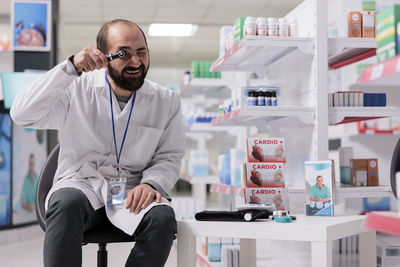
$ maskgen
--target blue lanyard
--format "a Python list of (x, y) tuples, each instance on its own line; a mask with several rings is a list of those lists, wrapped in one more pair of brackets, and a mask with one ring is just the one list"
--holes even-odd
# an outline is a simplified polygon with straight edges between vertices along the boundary
[(117, 147), (116, 138), (114, 120), (113, 107), (112, 96), (112, 92), (110, 84), (107, 77), (107, 73), (106, 72), (105, 77), (109, 88), (110, 96), (110, 100), (111, 112), (112, 124), (114, 143), (115, 150), (116, 154), (117, 164), (118, 177), (120, 172), (119, 165), (120, 159), (122, 151), (126, 137), (132, 112), (136, 97), (136, 90), (134, 93), (132, 101), (129, 115), (126, 127), (121, 145), (119, 153), (118, 154)]

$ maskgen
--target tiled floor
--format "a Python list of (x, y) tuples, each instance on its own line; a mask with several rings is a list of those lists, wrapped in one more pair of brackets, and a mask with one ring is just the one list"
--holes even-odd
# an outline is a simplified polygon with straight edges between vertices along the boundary
[[(0, 267), (43, 267), (43, 261), (42, 257), (43, 249), (43, 234), (38, 225), (10, 230), (0, 231)], [(307, 267), (311, 265), (310, 258), (310, 244), (305, 242), (275, 241), (261, 240), (257, 240), (257, 267), (262, 267), (266, 266), (271, 267)], [(131, 249), (131, 244), (125, 243), (111, 244), (107, 246), (109, 252), (108, 257), (109, 266), (114, 267), (125, 266), (125, 261)], [(97, 245), (90, 244), (83, 247), (83, 267), (92, 267), (96, 266), (97, 258)], [(175, 240), (166, 267), (177, 267), (177, 260), (176, 241)], [(333, 266), (348, 267), (358, 266), (358, 262), (338, 262), (334, 260)], [(221, 266), (216, 263), (215, 266)]]
[[(22, 237), (17, 238), (22, 241), (17, 242), (13, 242), (10, 237), (5, 237), (5, 233), (0, 232), (0, 241), (2, 240), (9, 239), (11, 243), (6, 242), (0, 243), (0, 267), (43, 267), (43, 261), (42, 257), (43, 251), (43, 241), (44, 235), (40, 231), (42, 230), (37, 230), (38, 226), (30, 226), (31, 232), (35, 232), (35, 236), (27, 240)], [(118, 244), (110, 244), (107, 246), (108, 254), (108, 266), (112, 267), (125, 266), (126, 259), (129, 254), (133, 244), (125, 243), (120, 243)], [(97, 266), (97, 244), (89, 244), (83, 247), (83, 267), (90, 267)], [(176, 242), (175, 242), (166, 265), (166, 267), (173, 267), (177, 265), (176, 260)], [(13, 236), (18, 235), (18, 229), (14, 229), (12, 234)], [(20, 228), (20, 232), (26, 231), (26, 229)]]

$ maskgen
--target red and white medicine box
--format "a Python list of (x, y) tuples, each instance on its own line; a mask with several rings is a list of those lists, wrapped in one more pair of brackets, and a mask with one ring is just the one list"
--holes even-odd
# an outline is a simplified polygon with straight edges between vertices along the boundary
[(284, 163), (246, 163), (246, 174), (245, 187), (251, 188), (252, 187), (285, 187), (284, 180)]
[(279, 162), (286, 163), (285, 145), (284, 138), (247, 138), (247, 154), (248, 162)]
[(286, 190), (285, 188), (273, 188), (270, 187), (266, 188), (245, 188), (245, 204), (272, 204), (275, 206), (275, 210), (283, 210), (288, 209), (288, 202)]

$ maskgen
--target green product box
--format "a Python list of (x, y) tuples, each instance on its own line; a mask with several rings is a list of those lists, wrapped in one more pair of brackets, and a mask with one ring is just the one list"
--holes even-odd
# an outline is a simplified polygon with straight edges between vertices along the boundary
[(362, 10), (365, 11), (375, 11), (376, 9), (376, 1), (363, 0), (362, 3)]
[(197, 61), (192, 61), (191, 64), (191, 72), (193, 77), (195, 78), (199, 78), (199, 62)]
[(244, 32), (244, 27), (245, 17), (240, 17), (236, 19), (234, 23), (234, 44), (238, 43), (242, 38), (243, 40)]
[(210, 68), (212, 63), (211, 61), (207, 61), (206, 64), (206, 70), (205, 75), (206, 73), (206, 78), (212, 78), (212, 73), (211, 75)]
[(207, 62), (205, 61), (199, 61), (200, 67), (200, 73), (199, 78), (207, 78)]
[(397, 25), (400, 20), (400, 5), (394, 5), (386, 8), (379, 12), (376, 17), (376, 30), (377, 52), (377, 56), (378, 62), (381, 62), (390, 59), (398, 54), (397, 37), (396, 31)]

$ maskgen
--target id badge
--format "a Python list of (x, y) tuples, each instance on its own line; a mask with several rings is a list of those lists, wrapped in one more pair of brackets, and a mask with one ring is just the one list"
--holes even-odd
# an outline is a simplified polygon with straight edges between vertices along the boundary
[(111, 179), (107, 181), (108, 183), (108, 188), (107, 205), (118, 205), (123, 204), (126, 181), (126, 178), (118, 178), (116, 179)]

